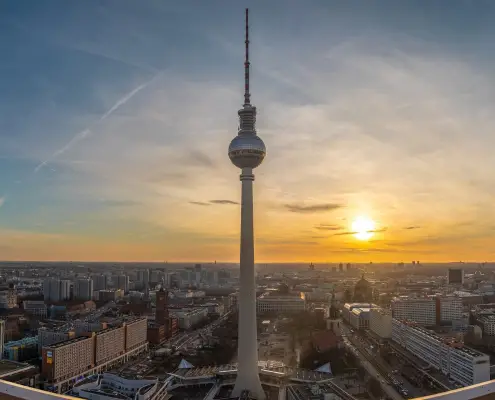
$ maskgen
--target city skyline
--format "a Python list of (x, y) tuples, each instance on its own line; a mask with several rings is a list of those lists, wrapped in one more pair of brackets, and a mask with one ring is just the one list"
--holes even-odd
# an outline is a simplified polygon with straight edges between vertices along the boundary
[[(494, 5), (482, 1), (475, 7), (457, 0), (447, 9), (417, 2), (336, 3), (315, 1), (303, 4), (248, 2), (253, 16), (253, 101), (260, 115), (258, 130), (269, 150), (269, 157), (258, 170), (255, 196), (256, 262), (361, 262), (494, 260), (495, 216), (492, 205), (495, 185), (493, 122), (489, 118), (494, 99), (493, 60), (489, 55)], [(244, 5), (190, 2), (186, 5), (126, 2), (82, 5), (55, 1), (46, 6), (13, 4), (0, 17), (2, 33), (0, 43), (7, 56), (0, 82), (5, 89), (0, 94), (0, 258), (15, 260), (148, 261), (238, 260), (239, 242), (240, 188), (233, 183), (239, 174), (227, 160), (227, 144), (236, 130), (236, 112), (241, 106), (243, 44), (242, 20)], [(356, 232), (355, 226), (365, 226), (365, 232)]]

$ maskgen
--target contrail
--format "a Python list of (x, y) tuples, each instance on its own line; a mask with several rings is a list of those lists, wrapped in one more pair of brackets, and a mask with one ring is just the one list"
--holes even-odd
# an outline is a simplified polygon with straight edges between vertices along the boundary
[[(85, 138), (92, 133), (91, 126), (76, 134), (67, 144), (58, 150), (54, 152), (52, 156), (48, 159), (42, 162), (35, 167), (34, 173), (36, 173), (54, 159), (64, 153), (74, 145)], [(128, 93), (120, 99), (107, 111), (100, 117), (96, 123), (98, 123), (106, 119), (139, 92), (145, 88), (161, 75), (161, 71), (148, 81), (140, 85)]]

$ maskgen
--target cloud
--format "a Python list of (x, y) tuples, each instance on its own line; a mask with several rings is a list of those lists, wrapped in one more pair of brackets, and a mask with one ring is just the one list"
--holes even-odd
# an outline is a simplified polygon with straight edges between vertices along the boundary
[(195, 205), (205, 206), (209, 206), (211, 205), (210, 203), (195, 201), (191, 201), (188, 203)]
[[(359, 232), (351, 231), (347, 231), (345, 232), (341, 232), (333, 234), (332, 236), (338, 236), (355, 235), (361, 233)], [(378, 233), (387, 231), (387, 228), (383, 228), (379, 229), (366, 231), (368, 233)]]
[(340, 204), (330, 203), (322, 203), (320, 204), (309, 205), (299, 204), (285, 204), (284, 207), (289, 211), (295, 213), (300, 213), (304, 214), (325, 212), (334, 210), (344, 207)]
[(234, 201), (222, 199), (219, 199), (215, 200), (210, 200), (210, 204), (229, 205), (238, 205), (239, 203)]
[(407, 230), (412, 230), (419, 229), (422, 227), (418, 226), (409, 226), (405, 227), (402, 229)]
[(343, 229), (343, 227), (339, 225), (334, 225), (330, 224), (330, 225), (325, 224), (321, 224), (317, 226), (315, 226), (315, 229), (319, 230), (328, 231), (335, 231)]

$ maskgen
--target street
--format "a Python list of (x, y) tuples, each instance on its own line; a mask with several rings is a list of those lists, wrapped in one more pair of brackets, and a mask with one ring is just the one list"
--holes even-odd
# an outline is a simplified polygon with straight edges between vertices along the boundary
[(359, 360), (362, 365), (367, 371), (370, 375), (374, 377), (379, 381), (382, 388), (386, 395), (393, 400), (403, 400), (403, 398), (391, 384), (390, 384), (386, 375), (384, 376), (378, 372), (374, 365), (369, 361), (368, 362), (369, 355), (365, 353), (362, 349), (357, 347), (352, 343), (350, 339), (353, 335), (348, 328), (344, 325), (342, 325), (343, 340), (345, 345)]

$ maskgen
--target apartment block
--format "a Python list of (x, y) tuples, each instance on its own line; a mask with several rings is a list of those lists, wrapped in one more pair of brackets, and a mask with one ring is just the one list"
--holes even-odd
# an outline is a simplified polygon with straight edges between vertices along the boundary
[(395, 318), (392, 322), (392, 340), (398, 344), (455, 381), (465, 386), (483, 382), (490, 379), (490, 360), (488, 355), (468, 347), (452, 338), (446, 338), (438, 335), (413, 323), (397, 321)]
[(147, 342), (147, 318), (134, 318), (136, 319), (129, 320), (125, 322), (125, 350), (129, 351)]
[(382, 339), (387, 339), (391, 337), (392, 331), (392, 314), (391, 310), (377, 307), (370, 310), (370, 318), (369, 327), (372, 332), (376, 335)]
[(436, 302), (434, 298), (417, 298), (399, 297), (401, 298), (396, 298), (391, 301), (392, 316), (396, 319), (401, 320), (413, 321), (420, 325), (431, 326), (435, 325), (437, 323)]
[(103, 363), (125, 353), (125, 326), (109, 328), (96, 332), (95, 337), (96, 344), (95, 347), (95, 356), (96, 364), (98, 365)]
[(55, 382), (70, 378), (77, 375), (82, 374), (93, 367), (95, 363), (94, 354), (94, 337), (79, 337), (45, 347), (42, 350), (42, 369), (44, 377), (50, 382)]

